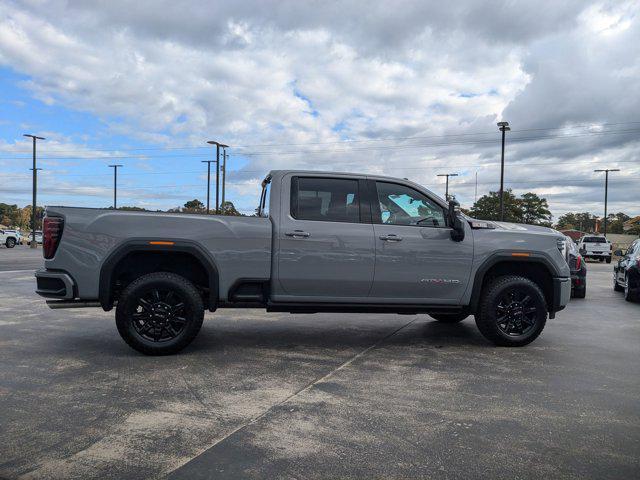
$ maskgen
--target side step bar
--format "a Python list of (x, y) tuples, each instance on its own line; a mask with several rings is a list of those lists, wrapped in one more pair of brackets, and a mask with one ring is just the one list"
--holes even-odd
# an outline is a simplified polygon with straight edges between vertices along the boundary
[(101, 306), (99, 301), (93, 301), (71, 300), (47, 300), (46, 302), (47, 306), (52, 309), (75, 308), (80, 308), (99, 307)]

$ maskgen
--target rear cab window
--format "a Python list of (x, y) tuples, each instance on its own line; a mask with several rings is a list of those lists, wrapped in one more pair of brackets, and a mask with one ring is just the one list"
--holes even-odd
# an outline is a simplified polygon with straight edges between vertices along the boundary
[(360, 223), (360, 205), (359, 182), (355, 179), (328, 178), (316, 177), (292, 177), (290, 213), (293, 218), (300, 220), (355, 223)]

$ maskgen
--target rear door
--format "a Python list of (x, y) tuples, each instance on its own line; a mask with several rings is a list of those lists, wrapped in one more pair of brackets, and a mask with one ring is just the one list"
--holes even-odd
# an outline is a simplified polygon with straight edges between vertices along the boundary
[(373, 281), (375, 250), (369, 205), (361, 200), (364, 181), (356, 178), (316, 176), (311, 175), (288, 175), (283, 178), (281, 201), (281, 211), (277, 236), (278, 246), (276, 250), (277, 277), (278, 283), (274, 296), (276, 301), (365, 301)]
[(416, 303), (452, 304), (460, 300), (468, 284), (473, 256), (473, 237), (470, 229), (462, 242), (456, 242), (451, 239), (451, 228), (447, 226), (444, 207), (424, 193), (406, 185), (384, 181), (370, 181), (372, 201), (372, 215), (376, 246), (376, 264), (371, 296), (391, 302)]

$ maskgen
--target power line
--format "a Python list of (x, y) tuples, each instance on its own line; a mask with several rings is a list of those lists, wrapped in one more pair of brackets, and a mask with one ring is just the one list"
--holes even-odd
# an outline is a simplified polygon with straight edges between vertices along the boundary
[[(235, 148), (259, 147), (288, 146), (323, 145), (358, 143), (376, 142), (425, 139), (489, 135), (495, 135), (493, 131), (477, 132), (419, 136), (393, 137), (388, 137), (372, 139), (347, 139), (325, 142), (284, 143), (254, 144), (236, 145)], [(628, 122), (591, 123), (568, 125), (560, 127), (552, 127), (512, 130), (512, 133), (557, 130), (561, 128), (571, 129), (576, 128), (592, 128), (612, 126), (640, 124), (640, 121), (626, 121)], [(191, 146), (171, 147), (146, 147), (124, 148), (100, 149), (91, 149), (90, 152), (114, 152), (137, 151), (159, 151), (206, 149), (207, 147), (192, 145)], [(61, 150), (57, 153), (91, 153), (77, 150)], [(27, 151), (13, 151), (12, 153), (20, 153), (27, 154), (31, 152)], [(105, 155), (104, 159), (113, 158)]]
[[(480, 168), (500, 165), (499, 161), (471, 164), (459, 164), (454, 161), (446, 161), (446, 165), (426, 165), (413, 167), (403, 166), (392, 166), (393, 170), (423, 171), (427, 169), (436, 170), (448, 166), (459, 168)], [(103, 174), (97, 173), (87, 174), (65, 173), (58, 173), (54, 170), (48, 170), (41, 176), (46, 177), (85, 177), (112, 176), (107, 173)], [(142, 171), (130, 173), (119, 173), (120, 177), (158, 175), (177, 175), (176, 170), (154, 172)], [(587, 165), (597, 166), (600, 160), (588, 159), (582, 160), (571, 160), (562, 162), (562, 166), (579, 165)], [(512, 166), (557, 166), (557, 160), (552, 159), (547, 162), (514, 162)], [(25, 178), (28, 174), (14, 173), (0, 173), (0, 178)], [(268, 169), (254, 170), (249, 170), (241, 169), (230, 172), (237, 173), (267, 173)], [(639, 159), (631, 159), (629, 160), (617, 160), (612, 163), (640, 163)], [(202, 174), (202, 171), (190, 170), (178, 172), (181, 174)], [(360, 165), (360, 162), (346, 162), (341, 165)], [(300, 168), (293, 166), (281, 168)]]

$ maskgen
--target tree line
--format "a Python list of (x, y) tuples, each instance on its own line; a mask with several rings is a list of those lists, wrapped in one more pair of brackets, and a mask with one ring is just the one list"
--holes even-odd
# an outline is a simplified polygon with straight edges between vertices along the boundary
[[(28, 205), (24, 207), (19, 207), (15, 204), (0, 203), (0, 224), (12, 228), (17, 228), (21, 230), (31, 230), (32, 207)], [(206, 207), (200, 200), (195, 199), (186, 202), (183, 206), (169, 209), (167, 212), (174, 213), (185, 213), (206, 214)], [(245, 216), (237, 210), (233, 203), (229, 201), (225, 201), (220, 208), (219, 215), (240, 216)], [(42, 229), (42, 219), (44, 212), (44, 207), (36, 207), (36, 229)], [(121, 206), (117, 210), (134, 211), (150, 211), (143, 208), (132, 206)], [(164, 210), (154, 210), (161, 213)], [(213, 209), (209, 213), (214, 214)]]
[[(552, 223), (552, 216), (546, 198), (531, 192), (524, 193), (519, 197), (513, 194), (512, 189), (504, 191), (504, 221), (553, 227), (559, 230), (576, 230), (584, 232), (595, 232), (598, 222), (602, 222), (601, 218), (588, 212), (578, 213), (567, 213), (560, 216), (555, 224)], [(499, 205), (500, 201), (499, 192), (491, 192), (477, 200), (472, 207), (464, 212), (472, 217), (484, 220), (498, 220), (500, 212)], [(629, 230), (624, 231), (623, 227), (625, 222), (632, 218), (628, 215), (622, 212), (607, 214), (607, 233), (640, 235), (640, 224)]]

